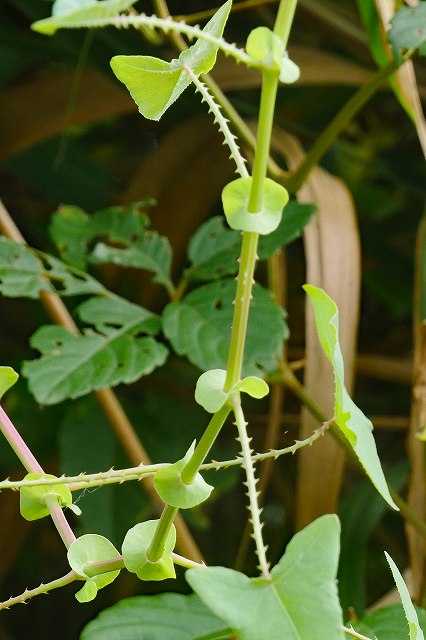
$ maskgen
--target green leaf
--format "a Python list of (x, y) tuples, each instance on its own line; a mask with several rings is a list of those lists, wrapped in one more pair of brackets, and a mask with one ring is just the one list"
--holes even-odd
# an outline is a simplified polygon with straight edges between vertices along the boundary
[(227, 184), (222, 191), (222, 200), (224, 211), (228, 224), (232, 229), (250, 232), (254, 232), (264, 235), (271, 233), (278, 227), (282, 216), (284, 206), (287, 204), (289, 197), (286, 189), (272, 180), (266, 178), (264, 184), (264, 190), (263, 207), (261, 211), (253, 213), (249, 212), (248, 208), (252, 181), (251, 177), (239, 178)]
[(287, 84), (291, 84), (295, 82), (299, 79), (300, 75), (300, 69), (296, 63), (295, 63), (284, 54), (284, 56), (281, 62), (281, 68), (279, 78), (280, 82)]
[(158, 524), (159, 520), (150, 520), (138, 524), (131, 528), (127, 533), (123, 542), (122, 551), (124, 564), (128, 571), (134, 573), (142, 580), (153, 580), (157, 581), (175, 577), (174, 565), (171, 556), (173, 550), (176, 543), (176, 533), (174, 525), (170, 529), (167, 536), (163, 555), (158, 561), (154, 562), (150, 561), (147, 556), (147, 551), (150, 546)]
[(229, 391), (225, 392), (224, 388), (226, 377), (226, 370), (220, 369), (213, 369), (202, 374), (198, 379), (195, 392), (195, 400), (199, 404), (209, 413), (214, 413), (221, 408), (232, 394), (239, 391), (246, 393), (252, 397), (259, 399), (268, 394), (269, 388), (266, 382), (261, 378), (254, 376), (250, 376), (243, 379), (236, 383)]
[[(217, 44), (211, 42), (203, 39), (198, 39), (195, 44), (181, 53), (179, 57), (179, 64), (190, 66), (196, 75), (208, 73), (213, 67), (215, 63), (218, 49)], [(203, 32), (215, 38), (221, 38), (225, 26), (227, 21), (232, 4), (232, 0), (227, 0), (212, 17), (203, 29)]]
[[(84, 26), (90, 26), (91, 23), (107, 18), (113, 17), (124, 11), (134, 4), (137, 0), (105, 0), (101, 1), (93, 0), (89, 2), (79, 0), (77, 1), (63, 0), (54, 6), (54, 16), (34, 22), (30, 27), (35, 31), (47, 35), (53, 35), (59, 28), (78, 28)], [(65, 12), (69, 6), (70, 10)]]
[(169, 240), (155, 232), (151, 231), (147, 231), (142, 238), (132, 243), (129, 247), (123, 248), (118, 248), (109, 246), (103, 243), (98, 243), (89, 257), (89, 261), (94, 264), (101, 264), (110, 263), (125, 267), (129, 267), (148, 270), (155, 274), (154, 281), (168, 288), (173, 286), (170, 275), (172, 252), (171, 246)]
[(214, 413), (222, 407), (228, 399), (229, 393), (223, 390), (226, 378), (226, 370), (222, 369), (212, 369), (204, 373), (198, 378), (195, 391), (195, 400), (200, 405), (209, 413)]
[(6, 392), (17, 382), (19, 376), (14, 370), (14, 369), (8, 366), (0, 366), (0, 400)]
[[(72, 507), (72, 496), (71, 492), (65, 484), (58, 483), (54, 485), (29, 487), (22, 487), (20, 490), (20, 514), (28, 521), (33, 521), (48, 516), (50, 512), (46, 504), (46, 499), (52, 496), (56, 497), (61, 507)], [(54, 479), (55, 475), (39, 473), (30, 473), (25, 476), (25, 480), (37, 480), (43, 478), (50, 479)]]
[[(163, 314), (163, 326), (165, 334), (178, 354), (186, 356), (191, 362), (202, 370), (226, 368), (233, 313), (232, 301), (235, 295), (235, 282), (228, 279), (202, 286), (189, 294), (181, 302), (169, 304)], [(288, 329), (284, 319), (285, 313), (281, 307), (274, 302), (269, 291), (256, 284), (253, 288), (253, 297), (248, 324), (247, 340), (244, 365), (244, 375), (258, 374), (262, 370), (269, 372), (276, 368), (281, 355), (282, 341), (288, 337)], [(259, 333), (259, 325), (263, 329)]]
[(189, 280), (212, 280), (236, 274), (238, 269), (237, 259), (239, 255), (241, 243), (241, 237), (240, 233), (225, 226), (223, 216), (215, 216), (199, 227), (191, 239), (188, 246), (188, 257), (191, 263), (190, 268), (186, 270), (185, 277)]
[(261, 26), (251, 31), (248, 37), (246, 45), (246, 50), (248, 54), (255, 59), (270, 65), (280, 71), (284, 51), (284, 47), (280, 37), (267, 27)]
[(186, 484), (181, 477), (181, 473), (184, 468), (194, 453), (195, 443), (193, 443), (184, 457), (172, 465), (158, 471), (154, 476), (154, 484), (158, 494), (165, 503), (171, 506), (183, 509), (191, 508), (205, 501), (210, 495), (213, 488), (211, 485), (207, 484), (201, 474), (197, 473), (194, 479), (190, 484)]
[[(112, 263), (121, 266), (148, 270), (155, 274), (155, 281), (167, 287), (173, 287), (170, 277), (172, 250), (167, 238), (147, 229), (150, 221), (146, 215), (140, 212), (141, 203), (135, 203), (126, 208), (112, 207), (98, 211), (90, 216), (78, 207), (69, 206), (63, 207), (53, 216), (49, 231), (63, 259), (77, 268), (86, 269), (88, 261), (94, 264)], [(101, 237), (102, 241), (95, 244)]]
[(402, 7), (391, 20), (391, 28), (388, 34), (389, 41), (397, 56), (401, 50), (406, 50), (419, 49), (420, 55), (426, 55), (426, 1), (420, 1), (416, 7)]
[[(191, 79), (183, 67), (188, 65), (196, 75), (209, 72), (215, 63), (218, 47), (216, 43), (199, 39), (193, 46), (182, 52), (178, 59), (174, 59), (170, 63), (150, 56), (114, 56), (111, 61), (111, 66), (118, 79), (125, 84), (138, 107), (141, 114), (148, 119), (159, 120), (164, 113), (191, 83)], [(215, 14), (202, 30), (215, 38), (221, 38), (231, 5), (231, 0), (227, 1)]]
[(122, 557), (112, 543), (105, 537), (95, 534), (86, 534), (76, 539), (70, 546), (67, 553), (67, 557), (71, 568), (80, 576), (86, 579), (86, 582), (82, 589), (76, 594), (76, 599), (80, 602), (87, 602), (93, 600), (96, 596), (98, 590), (113, 582), (120, 572), (119, 570), (106, 572), (95, 576), (91, 576), (86, 573), (88, 564), (107, 560), (111, 560)]
[(371, 422), (355, 404), (350, 397), (344, 385), (344, 365), (338, 337), (338, 313), (337, 306), (322, 289), (309, 285), (304, 285), (305, 290), (312, 302), (318, 336), (322, 347), (327, 357), (333, 366), (335, 382), (335, 422), (348, 440), (369, 477), (381, 495), (392, 508), (398, 509), (390, 495), (377, 452), (372, 431), (373, 427)]
[(217, 638), (227, 639), (232, 637), (232, 632), (226, 626), (221, 619), (214, 615), (195, 594), (187, 595), (172, 593), (166, 593), (153, 596), (138, 596), (122, 600), (113, 606), (104, 610), (93, 620), (84, 627), (80, 640), (141, 640), (146, 637), (152, 640), (205, 640)]
[(389, 554), (385, 552), (385, 556), (391, 569), (394, 579), (396, 585), (401, 598), (405, 615), (409, 628), (409, 636), (410, 640), (424, 640), (424, 634), (420, 627), (416, 611), (410, 597), (409, 591), (397, 566)]
[[(393, 640), (407, 638), (407, 622), (402, 604), (397, 604), (391, 606), (376, 610), (368, 614), (360, 620), (354, 621), (350, 623), (355, 630), (366, 635), (375, 636), (381, 640)], [(426, 633), (426, 611), (416, 606), (415, 609), (422, 631)], [(346, 634), (347, 640), (353, 637), (348, 634)]]
[(326, 514), (295, 535), (287, 547), (285, 555), (273, 569), (270, 580), (260, 577), (251, 579), (241, 573), (222, 567), (209, 567), (201, 569), (190, 569), (186, 574), (187, 581), (206, 605), (232, 627), (240, 640), (303, 640), (312, 637), (330, 640), (343, 640), (342, 615), (337, 593), (336, 576), (339, 548), (339, 523), (336, 516)]
[(76, 398), (95, 390), (123, 383), (130, 384), (165, 363), (167, 355), (167, 349), (152, 337), (140, 336), (141, 333), (155, 334), (159, 326), (158, 319), (155, 315), (136, 305), (118, 298), (96, 298), (89, 300), (78, 307), (77, 312), (82, 320), (95, 326), (96, 331), (88, 330), (82, 335), (72, 334), (62, 327), (54, 326), (43, 326), (37, 330), (30, 340), (31, 346), (42, 354), (39, 359), (25, 362), (23, 368), (23, 375), (28, 378), (29, 388), (40, 404), (55, 404), (67, 398)]
[(42, 291), (54, 291), (52, 284), (56, 284), (56, 290), (61, 296), (94, 293), (102, 293), (106, 290), (101, 284), (89, 275), (82, 273), (75, 274), (65, 264), (53, 257), (46, 255), (41, 259), (29, 248), (5, 237), (0, 237), (0, 293), (7, 297), (19, 297), (38, 298)]
[(310, 221), (316, 210), (316, 205), (299, 203), (295, 200), (291, 200), (285, 207), (283, 213), (279, 226), (275, 231), (268, 235), (260, 237), (259, 242), (258, 254), (260, 260), (264, 260), (271, 256), (284, 245), (286, 245), (301, 236), (304, 228)]
[(269, 391), (269, 387), (267, 383), (262, 379), (256, 376), (249, 376), (246, 377), (235, 385), (235, 390), (246, 393), (252, 397), (257, 399), (261, 399), (267, 395)]

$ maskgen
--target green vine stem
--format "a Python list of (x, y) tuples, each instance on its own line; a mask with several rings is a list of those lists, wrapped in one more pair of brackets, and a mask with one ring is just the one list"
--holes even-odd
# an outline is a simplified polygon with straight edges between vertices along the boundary
[(206, 86), (199, 79), (188, 65), (185, 65), (185, 69), (195, 86), (197, 91), (201, 93), (203, 100), (209, 105), (209, 110), (214, 116), (214, 120), (218, 125), (231, 152), (231, 157), (234, 161), (236, 165), (236, 170), (240, 175), (242, 177), (248, 177), (249, 174), (245, 165), (246, 160), (242, 155), (236, 141), (236, 137), (230, 130), (228, 126), (228, 121), (223, 115), (219, 106), (210, 94)]
[[(111, 484), (121, 484), (128, 481), (139, 481), (154, 475), (157, 471), (171, 465), (167, 463), (161, 463), (156, 465), (142, 466), (113, 470), (91, 474), (80, 474), (76, 476), (63, 476), (53, 479), (44, 478), (37, 480), (27, 480), (13, 481), (7, 480), (0, 482), (0, 490), (17, 490), (24, 486), (30, 487), (39, 486), (47, 486), (60, 483), (66, 484), (70, 490), (74, 491)], [(288, 454), (294, 454), (303, 447), (311, 445), (328, 430), (334, 420), (327, 420), (307, 438), (287, 447), (279, 449), (273, 449), (269, 451), (252, 455), (253, 462), (275, 459)], [(221, 461), (214, 461), (200, 465), (199, 471), (219, 470), (235, 466), (241, 466), (242, 458), (237, 458)]]
[[(86, 575), (92, 577), (107, 572), (120, 570), (124, 568), (124, 562), (122, 556), (116, 558), (104, 560), (99, 562), (87, 563), (84, 567), (84, 571)], [(203, 563), (199, 563), (182, 556), (173, 552), (171, 556), (174, 564), (187, 568), (201, 568), (207, 566)]]
[(247, 494), (249, 498), (249, 509), (251, 516), (251, 521), (253, 528), (253, 537), (255, 541), (256, 549), (259, 560), (259, 568), (262, 574), (265, 578), (270, 579), (269, 564), (266, 557), (266, 548), (263, 541), (262, 530), (263, 524), (260, 517), (262, 513), (257, 501), (258, 493), (256, 488), (257, 480), (255, 476), (252, 454), (250, 443), (246, 428), (247, 425), (241, 405), (239, 394), (233, 394), (232, 399), (232, 405), (238, 432), (238, 438), (241, 444), (242, 450), (243, 467), (245, 471), (247, 479), (245, 483), (248, 489)]
[(16, 604), (25, 604), (30, 599), (38, 595), (45, 594), (55, 589), (63, 587), (81, 578), (73, 571), (71, 571), (64, 576), (46, 584), (42, 584), (37, 588), (30, 590), (26, 590), (19, 596), (12, 597), (5, 601), (0, 603), (0, 610), (7, 609)]
[(285, 48), (286, 48), (297, 4), (297, 0), (286, 0), (286, 2), (282, 2), (280, 3), (274, 27), (274, 32), (279, 36), (283, 43)]
[(147, 558), (152, 562), (157, 562), (163, 555), (165, 546), (165, 542), (169, 531), (178, 512), (178, 508), (166, 505), (163, 510), (151, 543), (146, 552)]
[(356, 92), (345, 104), (334, 118), (322, 132), (308, 152), (299, 166), (286, 179), (286, 185), (293, 193), (297, 192), (306, 179), (313, 167), (318, 163), (334, 142), (336, 138), (365, 104), (384, 83), (399, 66), (412, 57), (414, 51), (409, 51), (403, 56), (402, 60), (393, 59), (375, 73), (370, 80), (360, 87)]
[(342, 628), (344, 632), (359, 640), (372, 640), (372, 639), (357, 632), (351, 627), (349, 627), (343, 626)]
[(226, 404), (213, 415), (206, 429), (196, 447), (192, 456), (181, 472), (181, 478), (185, 484), (189, 484), (192, 482), (209, 452), (232, 408)]

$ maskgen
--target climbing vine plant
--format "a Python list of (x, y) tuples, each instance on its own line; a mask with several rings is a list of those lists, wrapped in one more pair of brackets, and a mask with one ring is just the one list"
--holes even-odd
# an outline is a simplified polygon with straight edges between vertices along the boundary
[[(150, 56), (116, 56), (110, 61), (113, 72), (127, 88), (144, 117), (158, 121), (188, 87), (194, 86), (221, 132), (238, 176), (222, 189), (223, 217), (214, 217), (200, 227), (188, 245), (188, 268), (177, 285), (171, 275), (172, 253), (168, 240), (149, 229), (149, 221), (140, 204), (104, 210), (90, 216), (76, 206), (65, 206), (53, 216), (50, 232), (61, 258), (43, 253), (0, 237), (0, 291), (5, 296), (88, 296), (74, 311), (86, 329), (81, 335), (57, 325), (41, 326), (29, 341), (40, 356), (23, 364), (22, 372), (37, 402), (46, 405), (136, 380), (165, 364), (170, 348), (203, 371), (194, 390), (195, 401), (205, 410), (207, 427), (198, 442), (186, 443), (186, 454), (175, 463), (143, 464), (129, 468), (58, 477), (46, 474), (2, 408), (0, 418), (2, 432), (28, 472), (22, 481), (0, 481), (0, 489), (19, 489), (22, 516), (30, 522), (50, 515), (66, 548), (70, 571), (66, 575), (0, 603), (2, 610), (76, 581), (78, 602), (89, 602), (125, 569), (143, 580), (157, 581), (176, 576), (176, 567), (184, 567), (193, 596), (171, 594), (133, 599), (105, 612), (83, 630), (82, 639), (109, 638), (112, 626), (118, 624), (127, 638), (130, 611), (139, 633), (146, 632), (153, 638), (174, 638), (176, 619), (188, 638), (293, 639), (367, 637), (343, 621), (336, 582), (339, 547), (339, 521), (336, 515), (324, 515), (293, 537), (280, 561), (271, 568), (262, 532), (262, 512), (258, 500), (255, 462), (291, 453), (311, 445), (329, 429), (356, 460), (389, 506), (397, 511), (402, 499), (389, 491), (377, 453), (370, 422), (349, 396), (344, 383), (344, 366), (339, 342), (338, 309), (325, 291), (311, 285), (304, 285), (314, 313), (320, 343), (334, 371), (335, 403), (333, 416), (308, 438), (284, 449), (255, 454), (251, 449), (244, 407), (246, 395), (258, 400), (269, 394), (268, 379), (280, 367), (282, 342), (289, 336), (284, 313), (269, 291), (254, 282), (256, 261), (266, 259), (299, 234), (314, 212), (314, 207), (290, 199), (285, 185), (267, 176), (277, 86), (298, 80), (299, 70), (286, 53), (296, 0), (281, 0), (273, 30), (262, 26), (250, 32), (244, 50), (224, 40), (223, 34), (232, 4), (230, 0), (220, 7), (203, 29), (170, 19), (128, 12), (136, 0), (55, 0), (51, 17), (32, 24), (34, 30), (51, 36), (60, 28), (146, 27), (184, 36), (195, 42), (170, 62)], [(175, 552), (178, 510), (194, 508), (208, 499), (213, 489), (202, 476), (205, 469), (243, 466), (251, 525), (258, 561), (259, 577), (251, 578), (225, 567), (210, 567)], [(106, 538), (94, 533), (76, 538), (66, 516), (66, 508), (79, 515), (71, 493), (78, 489), (146, 479), (152, 479), (161, 513), (158, 519), (139, 522), (126, 533), (120, 551)], [(202, 79), (213, 68), (218, 50), (261, 73), (262, 86), (254, 157), (250, 171), (227, 113)], [(165, 288), (170, 300), (160, 316), (117, 295), (85, 271), (89, 265), (111, 264), (151, 271), (154, 281)], [(395, 16), (390, 36), (395, 56), (388, 74), (416, 52), (425, 52), (425, 1), (415, 9), (403, 9)], [(235, 460), (208, 462), (211, 448), (230, 417), (242, 450)], [(419, 620), (396, 564), (387, 557), (401, 596), (410, 638), (424, 638)], [(0, 367), (1, 396), (18, 380), (12, 368)], [(318, 159), (307, 158), (305, 170)], [(232, 325), (230, 335), (223, 329)]]

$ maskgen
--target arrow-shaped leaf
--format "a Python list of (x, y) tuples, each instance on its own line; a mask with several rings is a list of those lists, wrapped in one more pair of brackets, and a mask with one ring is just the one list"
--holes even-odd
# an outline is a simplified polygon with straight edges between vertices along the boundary
[[(151, 56), (114, 56), (111, 61), (111, 66), (118, 79), (125, 84), (138, 107), (141, 114), (148, 119), (159, 120), (164, 113), (190, 84), (191, 80), (184, 67), (189, 66), (196, 75), (209, 72), (215, 62), (218, 49), (218, 44), (214, 41), (199, 39), (195, 44), (169, 63)], [(215, 14), (202, 30), (206, 33), (216, 39), (221, 37), (231, 6), (231, 0), (227, 1)]]
[(367, 474), (379, 492), (389, 505), (396, 509), (398, 509), (391, 497), (381, 466), (372, 432), (373, 427), (371, 422), (355, 404), (350, 397), (344, 385), (344, 364), (338, 337), (338, 310), (336, 305), (322, 289), (306, 284), (304, 288), (312, 302), (318, 336), (322, 347), (327, 357), (333, 366), (335, 382), (335, 422), (350, 443)]

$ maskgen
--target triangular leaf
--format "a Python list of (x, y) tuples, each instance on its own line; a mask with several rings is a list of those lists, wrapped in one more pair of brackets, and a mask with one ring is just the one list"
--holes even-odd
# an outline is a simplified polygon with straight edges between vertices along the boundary
[[(219, 45), (213, 42), (199, 38), (196, 43), (183, 52), (180, 56), (169, 63), (150, 56), (114, 56), (111, 61), (111, 66), (118, 79), (125, 84), (138, 107), (141, 114), (148, 119), (159, 120), (164, 113), (191, 83), (191, 79), (184, 69), (185, 65), (189, 66), (196, 75), (208, 72), (214, 65)], [(227, 1), (215, 14), (202, 30), (215, 38), (221, 37), (231, 6), (231, 0)]]
[(83, 335), (72, 334), (62, 327), (52, 326), (44, 326), (37, 330), (30, 340), (31, 346), (41, 352), (42, 357), (37, 360), (25, 362), (23, 368), (23, 375), (28, 378), (30, 390), (41, 404), (54, 404), (68, 398), (76, 398), (91, 391), (123, 383), (128, 384), (151, 372), (155, 368), (163, 364), (167, 356), (167, 349), (151, 337), (139, 336), (141, 332), (151, 334), (158, 330), (158, 319), (155, 315), (136, 305), (121, 299), (113, 299), (95, 298), (84, 303), (77, 309), (81, 319), (94, 325), (98, 331), (88, 331)]
[(251, 579), (240, 573), (223, 567), (210, 567), (203, 569), (190, 569), (186, 574), (187, 581), (209, 608), (237, 631), (237, 637), (241, 640), (303, 640), (312, 637), (330, 640), (343, 640), (342, 615), (337, 592), (336, 577), (339, 549), (339, 523), (336, 516), (327, 515), (320, 518), (294, 536), (280, 562), (272, 571), (270, 580), (263, 578)]
[(391, 497), (380, 463), (372, 431), (373, 427), (371, 422), (355, 404), (350, 397), (344, 385), (344, 364), (338, 337), (338, 313), (337, 306), (322, 289), (306, 284), (304, 288), (312, 302), (318, 336), (322, 347), (327, 357), (333, 366), (335, 382), (335, 419), (336, 423), (350, 443), (367, 474), (379, 492), (392, 508), (397, 508)]
[[(37, 21), (30, 26), (33, 30), (46, 35), (53, 35), (60, 28), (78, 28), (84, 26), (90, 26), (91, 23), (107, 18), (112, 17), (127, 9), (134, 4), (137, 0), (109, 0), (86, 2), (79, 0), (61, 0), (54, 8), (54, 14), (52, 17)], [(71, 9), (65, 12), (67, 7)]]
[(153, 596), (138, 596), (122, 600), (113, 606), (103, 610), (98, 616), (84, 627), (81, 636), (81, 640), (113, 640), (116, 630), (120, 629), (120, 635), (127, 640), (140, 640), (145, 637), (154, 640), (193, 640), (224, 639), (232, 637), (232, 632), (228, 630), (222, 620), (213, 614), (195, 594), (185, 595), (174, 593), (164, 593)]

